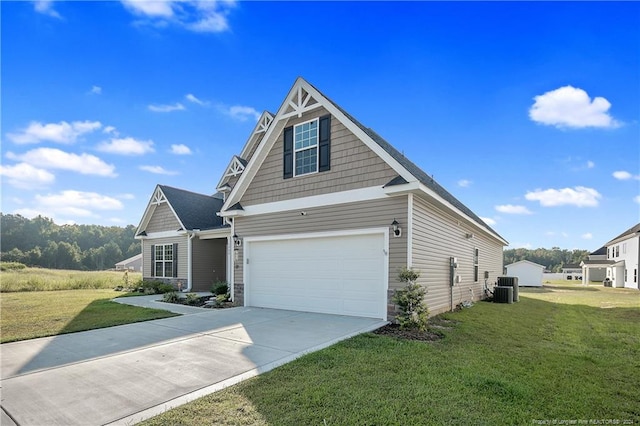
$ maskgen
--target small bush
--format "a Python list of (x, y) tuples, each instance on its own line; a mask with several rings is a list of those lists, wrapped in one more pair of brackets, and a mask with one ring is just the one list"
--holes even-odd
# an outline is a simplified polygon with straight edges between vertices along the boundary
[(195, 293), (187, 293), (186, 296), (186, 304), (189, 305), (193, 305), (191, 306), (198, 304), (199, 302), (200, 297)]
[(402, 289), (396, 290), (392, 299), (398, 306), (401, 312), (396, 318), (401, 328), (416, 328), (422, 331), (426, 330), (428, 322), (428, 309), (424, 301), (424, 296), (427, 290), (416, 282), (421, 272), (405, 268), (399, 272), (398, 281), (409, 283)]
[(0, 262), (0, 271), (21, 270), (26, 268), (26, 265), (23, 264), (18, 262)]
[(228, 284), (225, 282), (222, 281), (214, 283), (214, 284), (212, 288), (212, 293), (216, 295), (223, 295), (228, 293), (229, 289)]
[(175, 287), (170, 284), (165, 283), (161, 281), (156, 280), (154, 281), (143, 281), (139, 287), (138, 291), (146, 294), (162, 294), (171, 292), (175, 292)]
[(168, 292), (163, 294), (162, 300), (165, 302), (170, 303), (177, 303), (179, 302), (179, 298), (178, 294), (174, 291), (170, 292)]

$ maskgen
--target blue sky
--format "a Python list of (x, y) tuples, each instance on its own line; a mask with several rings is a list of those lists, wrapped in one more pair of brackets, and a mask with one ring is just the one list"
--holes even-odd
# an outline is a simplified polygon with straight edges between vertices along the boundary
[(470, 2), (262, 2), (21, 1), (1, 3), (2, 81), (2, 213), (51, 216), (57, 223), (85, 223), (107, 225), (137, 225), (157, 182), (201, 193), (212, 193), (231, 156), (240, 152), (262, 110), (276, 111), (297, 76), (302, 76), (363, 123), (379, 133), (480, 216), (515, 247), (577, 248), (593, 250), (640, 220), (640, 3)]

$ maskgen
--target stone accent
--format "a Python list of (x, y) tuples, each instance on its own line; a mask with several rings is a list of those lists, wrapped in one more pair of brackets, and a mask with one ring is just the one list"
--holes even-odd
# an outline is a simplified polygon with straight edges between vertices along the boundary
[(244, 304), (244, 283), (235, 283), (234, 290), (234, 297), (233, 301), (235, 306), (243, 306)]
[(395, 323), (396, 314), (398, 313), (398, 309), (397, 305), (392, 302), (392, 298), (396, 290), (392, 289), (388, 289), (387, 294), (387, 320), (391, 322), (391, 323)]

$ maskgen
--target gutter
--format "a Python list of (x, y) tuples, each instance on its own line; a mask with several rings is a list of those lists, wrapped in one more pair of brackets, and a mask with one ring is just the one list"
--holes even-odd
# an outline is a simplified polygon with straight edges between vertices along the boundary
[(187, 232), (188, 239), (187, 252), (187, 265), (188, 269), (187, 280), (187, 285), (186, 292), (191, 292), (192, 286), (192, 246), (192, 242), (193, 238), (197, 236), (197, 233), (201, 230), (197, 229), (192, 230)]

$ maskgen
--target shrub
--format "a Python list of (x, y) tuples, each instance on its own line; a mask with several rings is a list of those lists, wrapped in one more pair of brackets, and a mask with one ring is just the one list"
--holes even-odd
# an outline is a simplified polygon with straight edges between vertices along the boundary
[(140, 286), (139, 291), (146, 294), (162, 294), (170, 292), (175, 292), (175, 287), (170, 284), (160, 281), (156, 280), (154, 281), (143, 281)]
[(227, 283), (223, 281), (219, 281), (219, 282), (214, 283), (212, 289), (212, 293), (216, 295), (220, 295), (227, 294), (229, 290), (228, 284)]
[(403, 268), (398, 275), (398, 281), (408, 283), (403, 289), (396, 290), (392, 299), (398, 306), (401, 312), (395, 317), (401, 328), (416, 328), (422, 331), (426, 330), (428, 322), (428, 309), (424, 301), (424, 296), (427, 290), (416, 282), (421, 273), (412, 269)]
[(21, 270), (26, 268), (26, 265), (23, 264), (19, 262), (0, 262), (0, 270), (2, 271), (17, 270)]
[(187, 293), (186, 296), (186, 304), (189, 305), (194, 305), (198, 304), (199, 300), (200, 297), (195, 293)]
[(179, 302), (179, 298), (178, 294), (174, 291), (170, 292), (168, 292), (163, 294), (162, 300), (165, 302), (170, 303), (177, 303)]

